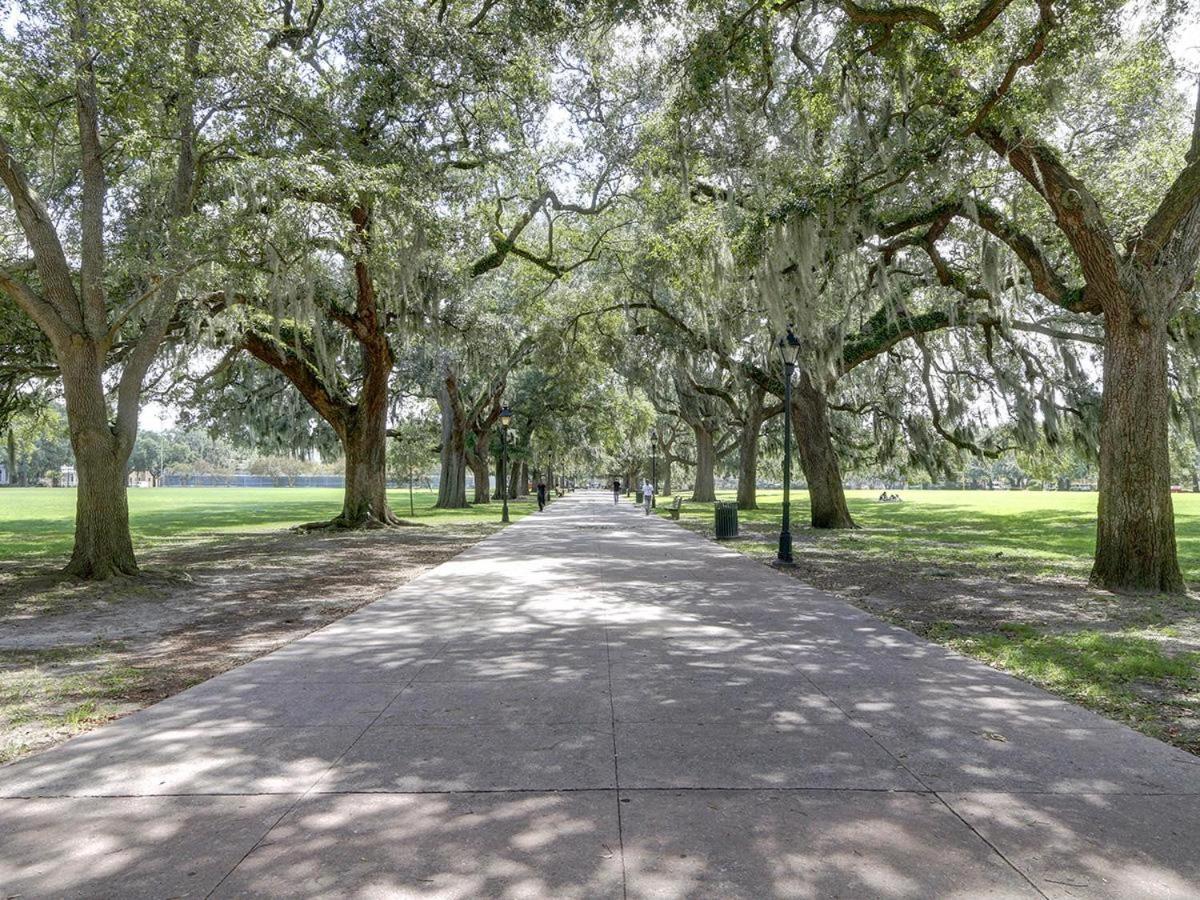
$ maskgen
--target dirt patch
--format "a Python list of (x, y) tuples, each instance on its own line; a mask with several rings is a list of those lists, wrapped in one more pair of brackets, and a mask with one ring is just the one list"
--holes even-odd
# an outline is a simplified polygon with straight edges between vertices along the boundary
[(489, 525), (359, 532), (281, 533), (223, 538), (143, 553), (144, 577), (93, 584), (66, 579), (50, 569), (0, 565), (0, 763), (33, 752), (111, 719), (153, 703), (332, 622), (461, 552), (497, 528)]
[[(867, 543), (861, 551), (824, 547), (823, 536), (808, 528), (794, 532), (795, 577), (842, 597), (881, 616), (901, 618), (908, 628), (947, 623), (993, 628), (1016, 622), (1034, 624), (1051, 631), (1086, 628), (1116, 632), (1131, 628), (1170, 625), (1174, 633), (1163, 637), (1164, 644), (1181, 652), (1200, 651), (1200, 598), (1143, 597), (1129, 598), (1093, 588), (1083, 579), (1067, 577), (1041, 577), (1014, 572), (1000, 559), (993, 564), (966, 566), (958, 563), (883, 557)], [(726, 544), (755, 556), (774, 553), (779, 533), (742, 525), (740, 538)]]

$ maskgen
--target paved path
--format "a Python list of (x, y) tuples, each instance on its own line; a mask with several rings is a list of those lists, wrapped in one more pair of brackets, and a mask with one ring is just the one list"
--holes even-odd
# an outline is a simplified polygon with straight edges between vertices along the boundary
[(0, 896), (612, 897), (1198, 897), (1200, 887), (1200, 761), (941, 649), (730, 551), (597, 494), (565, 498), (332, 626), (126, 719), (0, 771)]

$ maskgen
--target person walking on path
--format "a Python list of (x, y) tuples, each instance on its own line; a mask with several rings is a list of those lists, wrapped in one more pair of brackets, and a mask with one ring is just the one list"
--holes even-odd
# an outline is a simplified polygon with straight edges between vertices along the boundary
[(645, 482), (643, 487), (644, 497), (645, 515), (650, 515), (653, 503), (654, 488), (649, 481)]
[(612, 485), (614, 500), (614, 504), (618, 504), (621, 490), (621, 482), (618, 480), (614, 480)]
[(547, 497), (547, 487), (544, 481), (539, 481), (537, 488), (537, 499), (539, 510), (540, 511), (544, 510)]

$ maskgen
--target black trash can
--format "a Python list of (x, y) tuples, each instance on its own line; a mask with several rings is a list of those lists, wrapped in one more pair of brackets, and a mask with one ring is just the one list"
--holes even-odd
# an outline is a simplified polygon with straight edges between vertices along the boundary
[(715, 537), (720, 540), (732, 538), (738, 536), (738, 509), (736, 501), (718, 501), (714, 504), (715, 512)]
[(644, 490), (638, 489), (635, 494), (636, 504), (640, 506), (644, 503)]

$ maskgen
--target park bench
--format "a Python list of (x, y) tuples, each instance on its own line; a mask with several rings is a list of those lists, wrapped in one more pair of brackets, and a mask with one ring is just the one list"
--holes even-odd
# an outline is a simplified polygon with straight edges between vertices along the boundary
[(674, 499), (672, 504), (668, 509), (671, 519), (675, 520), (679, 520), (682, 501), (682, 495), (677, 495)]

